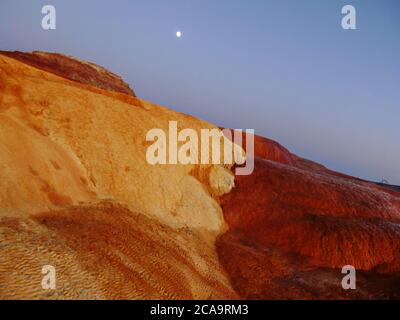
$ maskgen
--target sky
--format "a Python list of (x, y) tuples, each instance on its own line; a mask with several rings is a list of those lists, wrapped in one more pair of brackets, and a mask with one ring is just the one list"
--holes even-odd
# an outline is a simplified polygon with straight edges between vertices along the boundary
[[(97, 63), (122, 76), (141, 98), (199, 117), (221, 126), (242, 129), (254, 129), (256, 133), (276, 140), (298, 155), (321, 163), (332, 169), (366, 179), (377, 181), (384, 179), (393, 184), (400, 184), (400, 1), (394, 0), (134, 0), (94, 1), (64, 0), (0, 0), (0, 49), (27, 51), (38, 50), (64, 53)], [(352, 4), (356, 10), (356, 30), (344, 30), (341, 25), (343, 5)], [(42, 7), (49, 4), (56, 8), (56, 30), (42, 30)], [(179, 38), (175, 37), (178, 30), (184, 34)]]

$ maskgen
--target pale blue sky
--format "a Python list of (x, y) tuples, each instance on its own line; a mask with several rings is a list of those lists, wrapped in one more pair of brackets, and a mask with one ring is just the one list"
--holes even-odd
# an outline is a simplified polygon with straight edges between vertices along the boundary
[[(140, 97), (205, 119), (222, 126), (240, 128), (254, 128), (257, 133), (277, 140), (297, 154), (349, 174), (372, 180), (386, 179), (395, 184), (400, 184), (400, 104), (400, 0), (272, 0), (166, 0), (120, 1), (0, 0), (0, 48), (4, 50), (41, 50), (62, 52), (98, 63), (123, 76)], [(57, 11), (57, 30), (44, 32), (41, 27), (41, 7), (46, 4), (53, 4)], [(341, 27), (341, 7), (346, 4), (353, 4), (357, 11), (357, 30), (344, 31)], [(183, 37), (178, 39), (174, 36), (177, 30), (183, 31)]]

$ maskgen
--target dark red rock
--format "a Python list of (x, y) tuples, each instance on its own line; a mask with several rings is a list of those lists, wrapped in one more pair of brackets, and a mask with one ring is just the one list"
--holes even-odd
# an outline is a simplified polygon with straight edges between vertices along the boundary
[[(237, 176), (234, 190), (220, 199), (229, 231), (220, 237), (217, 242), (217, 248), (221, 262), (230, 276), (233, 287), (244, 298), (265, 299), (308, 299), (387, 298), (400, 297), (400, 193), (380, 187), (375, 184), (332, 171), (322, 166), (295, 156), (275, 142), (256, 137), (255, 168), (253, 174), (246, 176)], [(344, 291), (341, 286), (342, 275), (341, 268), (346, 265), (352, 265), (357, 269), (358, 275), (357, 290)]]
[[(254, 135), (254, 156), (269, 160), (273, 160), (274, 161), (285, 164), (290, 164), (294, 165), (298, 159), (298, 157), (290, 152), (284, 147), (277, 142), (271, 139), (266, 138), (258, 135)], [(246, 148), (246, 134), (244, 131), (242, 134), (242, 145), (245, 150)], [(232, 136), (234, 132), (231, 130)]]

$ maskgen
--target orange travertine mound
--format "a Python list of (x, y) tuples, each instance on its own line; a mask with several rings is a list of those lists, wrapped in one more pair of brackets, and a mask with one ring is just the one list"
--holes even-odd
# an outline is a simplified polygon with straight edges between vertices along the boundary
[[(214, 240), (226, 227), (218, 200), (210, 183), (210, 172), (219, 172), (214, 165), (150, 165), (146, 160), (146, 133), (152, 128), (160, 128), (168, 132), (169, 120), (178, 121), (178, 127), (198, 129), (216, 127), (206, 122), (141, 100), (131, 95), (113, 91), (64, 78), (0, 53), (0, 278), (0, 298), (41, 298), (45, 297), (70, 298), (209, 298), (236, 297), (214, 251)], [(55, 265), (60, 279), (58, 290), (49, 296), (41, 287), (41, 264)], [(217, 175), (213, 174), (212, 179), (215, 185), (221, 186), (226, 179)], [(107, 207), (102, 204), (104, 200), (111, 201)], [(108, 248), (103, 242), (111, 243)]]

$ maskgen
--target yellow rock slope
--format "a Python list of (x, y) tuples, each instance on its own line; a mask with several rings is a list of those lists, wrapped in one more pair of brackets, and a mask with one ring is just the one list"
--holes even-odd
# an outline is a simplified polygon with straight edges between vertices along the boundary
[[(74, 298), (79, 299), (112, 298), (124, 299), (159, 298), (232, 298), (236, 297), (220, 264), (214, 246), (214, 239), (226, 229), (214, 185), (228, 192), (232, 186), (226, 186), (230, 172), (220, 166), (178, 165), (149, 165), (146, 160), (146, 133), (153, 128), (160, 128), (168, 132), (169, 120), (178, 121), (178, 128), (216, 128), (210, 124), (180, 113), (140, 100), (132, 95), (106, 90), (63, 78), (0, 53), (0, 298)], [(43, 276), (41, 272), (44, 264), (56, 267), (57, 290), (43, 290), (41, 283)]]

